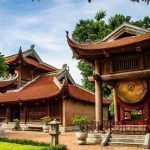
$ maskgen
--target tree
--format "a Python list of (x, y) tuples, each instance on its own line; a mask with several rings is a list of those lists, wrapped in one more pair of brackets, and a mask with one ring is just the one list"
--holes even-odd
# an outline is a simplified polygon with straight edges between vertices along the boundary
[[(149, 4), (150, 0), (129, 0), (135, 2), (136, 2), (140, 3), (139, 2), (143, 1), (148, 4)], [(92, 0), (88, 0), (88, 1), (90, 4)], [(35, 0), (33, 0), (33, 1), (34, 1)]]
[[(77, 41), (83, 43), (87, 42), (91, 42), (100, 41), (112, 31), (119, 26), (124, 22), (127, 22), (138, 26), (143, 27), (150, 29), (150, 17), (145, 17), (143, 20), (131, 21), (131, 16), (125, 16), (121, 14), (116, 14), (116, 15), (109, 18), (107, 23), (105, 20), (104, 22), (104, 17), (106, 16), (106, 12), (101, 10), (95, 15), (94, 19), (80, 20), (79, 23), (76, 24), (75, 29), (72, 34), (72, 38)], [(81, 70), (81, 73), (83, 77), (82, 82), (83, 86), (88, 89), (94, 91), (94, 83), (89, 82), (88, 77), (93, 75), (93, 67), (88, 64), (81, 60), (80, 60), (77, 67)], [(102, 92), (105, 97), (109, 96), (111, 92), (112, 91), (108, 89), (104, 83), (103, 85)]]
[(131, 0), (131, 1), (135, 2), (139, 2), (138, 3), (142, 1), (143, 1), (148, 4), (149, 4), (150, 0)]
[(5, 77), (7, 72), (8, 67), (8, 63), (6, 62), (5, 61), (4, 55), (0, 54), (0, 77)]

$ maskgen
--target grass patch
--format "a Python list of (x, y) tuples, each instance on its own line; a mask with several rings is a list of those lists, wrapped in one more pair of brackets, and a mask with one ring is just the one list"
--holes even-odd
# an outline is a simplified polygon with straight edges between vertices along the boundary
[(52, 146), (51, 147), (49, 143), (39, 142), (34, 141), (30, 140), (22, 139), (14, 139), (4, 138), (0, 138), (0, 150), (67, 150), (66, 145), (62, 145)]
[(25, 145), (12, 143), (4, 142), (0, 142), (0, 150), (41, 150), (45, 147), (42, 146), (39, 146)]
[(50, 144), (49, 143), (41, 142), (37, 142), (32, 140), (20, 139), (14, 139), (4, 138), (0, 138), (0, 141), (3, 142), (13, 143), (25, 145), (39, 146), (49, 146)]

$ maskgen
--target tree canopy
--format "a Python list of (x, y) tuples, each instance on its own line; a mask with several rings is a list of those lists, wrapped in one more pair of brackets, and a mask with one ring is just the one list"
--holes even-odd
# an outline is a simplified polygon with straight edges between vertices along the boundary
[(4, 55), (0, 54), (0, 77), (5, 77), (7, 72), (8, 67), (8, 63), (5, 62), (5, 60)]
[[(76, 24), (75, 29), (72, 34), (72, 38), (77, 41), (83, 43), (87, 42), (100, 41), (111, 32), (120, 25), (125, 22), (142, 27), (150, 29), (150, 17), (143, 17), (145, 18), (141, 20), (133, 21), (131, 20), (131, 16), (125, 16), (121, 14), (117, 14), (109, 18), (108, 21), (104, 21), (105, 15), (106, 17), (106, 12), (101, 10), (101, 11), (98, 12), (93, 19), (88, 19), (84, 20), (82, 19)], [(80, 60), (77, 67), (79, 68), (83, 77), (82, 82), (83, 86), (88, 89), (94, 91), (95, 87), (94, 88), (94, 83), (90, 82), (89, 83), (88, 77), (93, 75), (93, 68), (88, 64), (81, 60)], [(106, 97), (110, 95), (111, 91), (103, 84), (103, 95), (106, 96)]]
[[(140, 3), (139, 2), (143, 1), (148, 4), (149, 4), (150, 0), (129, 0), (135, 2), (136, 2)], [(88, 1), (90, 4), (92, 0), (88, 0)], [(33, 1), (34, 1), (35, 0), (33, 0)]]

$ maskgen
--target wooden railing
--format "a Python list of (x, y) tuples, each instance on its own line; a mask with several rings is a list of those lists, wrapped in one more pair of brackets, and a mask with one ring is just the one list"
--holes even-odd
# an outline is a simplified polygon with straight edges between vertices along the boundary
[(146, 134), (149, 130), (150, 132), (150, 120), (146, 120), (148, 121), (130, 121), (130, 124), (129, 124), (122, 122), (109, 121), (97, 122), (94, 121), (89, 123), (88, 127), (88, 131), (91, 132), (95, 132), (95, 131), (99, 132), (103, 132), (104, 133), (109, 132), (115, 134), (132, 134), (139, 135)]

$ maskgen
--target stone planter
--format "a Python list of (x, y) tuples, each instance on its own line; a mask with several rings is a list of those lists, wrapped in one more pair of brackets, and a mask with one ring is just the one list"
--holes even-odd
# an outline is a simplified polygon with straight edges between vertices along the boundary
[(78, 132), (76, 132), (77, 143), (80, 145), (82, 145), (86, 144), (86, 140), (88, 135), (87, 131), (84, 132), (80, 131)]
[(48, 125), (43, 125), (43, 132), (48, 133), (49, 132), (50, 126)]

